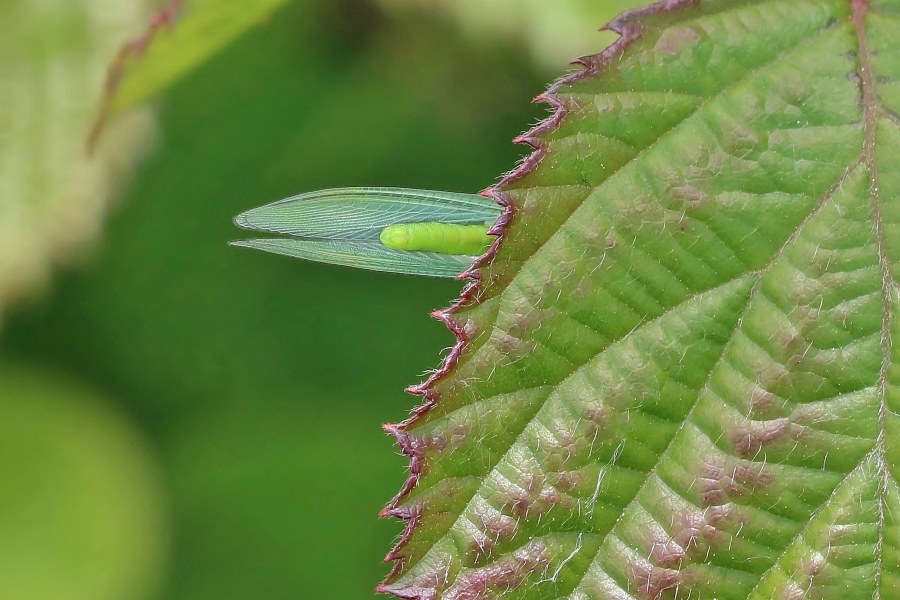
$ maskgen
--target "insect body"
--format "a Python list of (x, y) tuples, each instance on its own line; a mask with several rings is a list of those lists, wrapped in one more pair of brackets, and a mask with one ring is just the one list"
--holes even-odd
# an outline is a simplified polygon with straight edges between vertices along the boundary
[(318, 191), (292, 197), (242, 213), (235, 218), (235, 223), (242, 228), (286, 236), (239, 241), (232, 244), (310, 260), (375, 270), (440, 277), (454, 277), (471, 265), (476, 256), (485, 253), (493, 238), (486, 232), (503, 210), (493, 201), (478, 195), (393, 188), (344, 188)]
[(441, 223), (414, 223), (403, 225), (391, 225), (382, 230), (379, 238), (383, 245), (389, 248), (400, 250), (415, 251), (441, 252), (453, 255), (479, 255), (485, 253), (494, 239), (486, 233), (487, 229), (486, 225), (460, 225)]

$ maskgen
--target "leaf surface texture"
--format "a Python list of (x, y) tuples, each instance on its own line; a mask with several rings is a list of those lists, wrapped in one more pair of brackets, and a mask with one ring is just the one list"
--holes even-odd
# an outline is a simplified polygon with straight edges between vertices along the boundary
[(610, 25), (622, 38), (603, 54), (583, 59), (583, 70), (556, 83), (545, 96), (557, 113), (522, 138), (537, 151), (492, 191), (511, 206), (499, 250), (476, 271), (480, 278), (443, 317), (461, 339), (440, 372), (418, 389), (427, 401), (409, 421), (391, 428), (412, 461), (412, 479), (385, 511), (410, 520), (404, 537), (389, 557), (397, 562), (382, 590), (403, 598), (466, 600), (489, 598), (599, 600), (604, 599), (893, 598), (900, 587), (900, 495), (898, 491), (900, 412), (900, 291), (900, 2), (831, 0), (675, 1), (625, 14)]

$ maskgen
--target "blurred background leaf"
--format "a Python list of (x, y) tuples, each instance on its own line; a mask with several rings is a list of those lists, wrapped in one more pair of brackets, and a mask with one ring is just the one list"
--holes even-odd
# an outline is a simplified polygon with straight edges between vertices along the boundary
[(170, 0), (151, 17), (145, 31), (125, 44), (111, 64), (106, 84), (102, 119), (144, 102), (157, 93), (164, 90), (217, 53), (251, 27), (270, 17), (273, 12), (288, 0), (245, 0), (241, 2), (223, 2), (219, 0)]
[(71, 260), (98, 231), (106, 209), (153, 133), (153, 118), (148, 108), (139, 109), (112, 123), (104, 142), (90, 159), (84, 152), (86, 134), (97, 110), (105, 69), (124, 32), (135, 31), (142, 25), (145, 13), (144, 0), (124, 0), (112, 3), (105, 0), (12, 0), (0, 4), (0, 130), (0, 319), (8, 304), (46, 282), (53, 264)]
[[(401, 391), (437, 365), (439, 352), (454, 340), (427, 312), (450, 302), (462, 287), (459, 282), (426, 280), (313, 265), (226, 247), (237, 235), (230, 218), (241, 210), (302, 191), (345, 185), (385, 185), (476, 191), (492, 183), (526, 152), (509, 141), (547, 111), (529, 102), (562, 68), (545, 69), (522, 35), (498, 35), (520, 12), (485, 10), (481, 35), (429, 6), (388, 7), (358, 0), (291, 2), (174, 86), (162, 105), (158, 151), (146, 160), (86, 266), (62, 275), (47, 293), (15, 314), (0, 337), (0, 358), (44, 374), (19, 385), (19, 398), (41, 398), (40, 378), (60, 379), (59, 389), (96, 389), (151, 448), (144, 460), (157, 463), (167, 515), (155, 522), (159, 539), (172, 538), (169, 561), (145, 556), (145, 566), (163, 583), (156, 597), (170, 599), (370, 598), (387, 568), (379, 562), (402, 526), (375, 516), (403, 481), (407, 465), (377, 424), (401, 419), (417, 401)], [(28, 243), (0, 237), (0, 280), (15, 271), (34, 273), (29, 247), (43, 248), (43, 237)], [(596, 51), (603, 45), (595, 30), (613, 14), (572, 19), (587, 41), (573, 55)], [(27, 222), (46, 225), (63, 213), (86, 214), (78, 204), (64, 203), (42, 209)], [(43, 182), (49, 165), (21, 149), (9, 155)], [(40, 598), (40, 582), (8, 592), (0, 569), (0, 600)], [(7, 188), (0, 197), (16, 215), (41, 205)], [(41, 459), (24, 445), (0, 467), (28, 469)], [(118, 44), (143, 29), (118, 25), (104, 62), (109, 62)], [(548, 38), (571, 38), (574, 32), (553, 29), (565, 21), (547, 19)], [(579, 14), (583, 1), (556, 3), (554, 11)], [(66, 572), (47, 559), (45, 577), (64, 581)], [(120, 541), (141, 549), (146, 543), (139, 533), (123, 533)], [(133, 486), (129, 478), (112, 472), (109, 490)], [(20, 232), (3, 212), (0, 229)], [(111, 526), (98, 516), (90, 522), (101, 530)], [(54, 167), (77, 161), (62, 153)], [(42, 144), (52, 149), (56, 141), (45, 131)], [(98, 67), (93, 90), (101, 90), (102, 69)], [(112, 128), (101, 139), (114, 148)], [(34, 37), (52, 35), (36, 27)]]
[(0, 413), (0, 479), (4, 483), (0, 491), (0, 597), (64, 600), (120, 600), (124, 598), (152, 598), (159, 587), (167, 541), (161, 482), (153, 454), (142, 435), (116, 413), (107, 400), (74, 381), (41, 371), (6, 365), (0, 368)]
[(545, 0), (377, 0), (378, 4), (391, 14), (406, 14), (426, 11), (457, 22), (468, 40), (503, 40), (523, 46), (537, 66), (556, 76), (564, 65), (574, 57), (597, 53), (614, 41), (617, 36), (610, 31), (597, 31), (618, 14), (628, 9), (649, 3), (637, 0), (566, 0), (562, 2), (549, 2)]

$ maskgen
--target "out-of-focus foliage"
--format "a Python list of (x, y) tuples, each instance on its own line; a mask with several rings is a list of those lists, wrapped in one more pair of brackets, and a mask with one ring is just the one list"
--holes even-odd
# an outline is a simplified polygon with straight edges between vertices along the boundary
[[(226, 242), (240, 235), (230, 218), (241, 210), (305, 190), (344, 185), (395, 185), (476, 192), (491, 183), (523, 153), (509, 141), (545, 111), (527, 101), (545, 85), (518, 48), (507, 46), (475, 48), (440, 20), (412, 14), (388, 19), (364, 1), (294, 1), (175, 86), (162, 105), (159, 151), (147, 161), (108, 227), (91, 265), (62, 275), (44, 301), (18, 311), (4, 332), (0, 352), (5, 358), (71, 374), (117, 401), (116, 410), (136, 424), (157, 451), (170, 512), (172, 557), (159, 598), (170, 600), (295, 600), (299, 598), (374, 599), (373, 589), (388, 569), (377, 561), (400, 530), (400, 523), (377, 520), (378, 512), (405, 476), (406, 464), (378, 424), (401, 418), (416, 402), (401, 390), (437, 364), (438, 352), (453, 341), (443, 326), (426, 315), (455, 297), (462, 284), (312, 265), (227, 247)], [(24, 450), (13, 460), (27, 469), (33, 459)], [(11, 600), (34, 599), (29, 589)], [(48, 564), (46, 578), (58, 577)]]
[(152, 597), (159, 586), (167, 541), (167, 529), (164, 525), (162, 492), (154, 458), (142, 436), (94, 392), (48, 373), (0, 365), (0, 482), (0, 596), (5, 600), (143, 600)]
[(134, 111), (111, 123), (103, 142), (91, 158), (85, 154), (85, 138), (96, 113), (107, 63), (125, 34), (138, 30), (145, 16), (144, 0), (13, 0), (0, 3), (0, 188), (0, 312), (18, 296), (46, 280), (53, 264), (68, 258), (96, 233), (107, 207), (152, 132), (152, 117), (148, 109)]
[(527, 46), (538, 64), (554, 74), (568, 61), (575, 57), (600, 51), (618, 37), (611, 32), (597, 30), (624, 10), (646, 4), (645, 0), (567, 0), (559, 2), (544, 0), (377, 0), (385, 9), (395, 13), (426, 10), (433, 11), (457, 21), (472, 40), (514, 40)]
[(111, 68), (106, 109), (110, 115), (145, 101), (153, 95), (163, 90), (217, 53), (251, 27), (270, 17), (272, 12), (288, 0), (244, 0), (240, 2), (223, 2), (219, 0), (171, 0), (150, 19), (147, 31), (124, 46)]

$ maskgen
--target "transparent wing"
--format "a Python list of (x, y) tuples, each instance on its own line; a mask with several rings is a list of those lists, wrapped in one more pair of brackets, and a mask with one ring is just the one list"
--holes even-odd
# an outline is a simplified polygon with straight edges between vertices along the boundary
[(424, 252), (411, 252), (388, 249), (376, 241), (309, 240), (295, 239), (256, 239), (232, 242), (231, 245), (256, 249), (297, 258), (338, 265), (388, 272), (437, 277), (456, 277), (473, 263), (475, 257)]
[(490, 199), (474, 194), (392, 188), (363, 188), (330, 189), (301, 194), (244, 212), (235, 218), (236, 225), (245, 229), (290, 235), (298, 238), (320, 240), (376, 240), (380, 231), (389, 225), (428, 222), (463, 224), (492, 224), (502, 212), (502, 208)]

